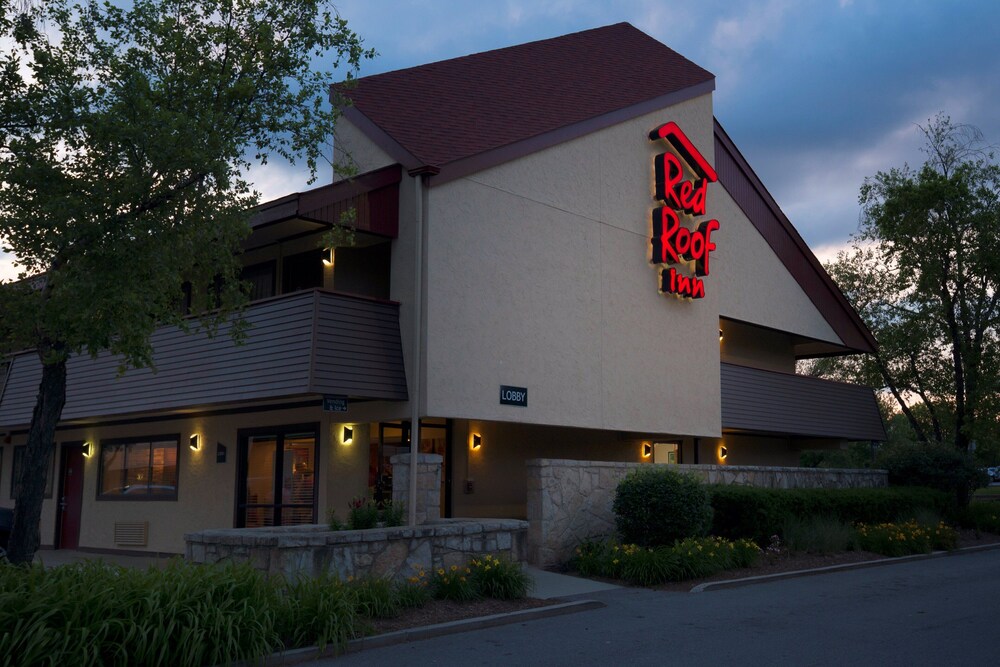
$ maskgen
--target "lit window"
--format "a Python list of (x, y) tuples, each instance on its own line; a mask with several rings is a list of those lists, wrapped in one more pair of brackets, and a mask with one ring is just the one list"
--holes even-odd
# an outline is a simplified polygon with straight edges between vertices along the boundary
[(179, 436), (173, 435), (154, 438), (107, 441), (101, 443), (99, 499), (124, 499), (177, 500), (177, 469)]

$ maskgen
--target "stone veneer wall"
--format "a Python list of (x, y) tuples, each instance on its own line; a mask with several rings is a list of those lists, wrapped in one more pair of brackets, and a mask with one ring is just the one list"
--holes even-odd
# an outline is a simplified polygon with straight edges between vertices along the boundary
[(463, 565), (473, 558), (492, 553), (518, 562), (525, 560), (528, 522), (508, 519), (484, 520), (433, 520), (417, 527), (398, 527), (348, 531), (331, 531), (324, 525), (208, 530), (185, 535), (187, 560), (197, 563), (213, 563), (226, 560), (251, 563), (255, 568), (269, 574), (316, 576), (335, 571), (342, 579), (370, 576), (404, 579), (412, 575), (415, 567), (436, 569)]
[[(615, 522), (612, 506), (616, 486), (627, 473), (642, 466), (656, 464), (540, 459), (527, 460), (528, 561), (542, 567), (568, 561), (577, 545), (587, 539), (612, 535), (615, 531)], [(736, 466), (726, 465), (671, 465), (671, 469), (697, 475), (709, 484), (734, 484), (768, 488), (868, 488), (888, 486), (887, 470)]]
[[(417, 483), (416, 523), (419, 525), (441, 517), (441, 480), (443, 457), (437, 454), (419, 453), (417, 457), (418, 476)], [(409, 470), (412, 456), (408, 453), (394, 455), (390, 459), (393, 471), (392, 488), (392, 503), (409, 507)]]

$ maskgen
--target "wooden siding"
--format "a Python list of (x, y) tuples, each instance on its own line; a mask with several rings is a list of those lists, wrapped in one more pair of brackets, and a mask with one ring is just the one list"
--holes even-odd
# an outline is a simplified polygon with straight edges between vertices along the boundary
[[(357, 398), (405, 400), (407, 396), (399, 333), (397, 305), (313, 290), (267, 300), (247, 308), (245, 319), (250, 326), (243, 345), (233, 343), (228, 323), (212, 338), (202, 333), (188, 335), (173, 326), (159, 329), (152, 338), (156, 369), (131, 369), (118, 378), (119, 358), (105, 353), (94, 359), (84, 355), (71, 358), (68, 364), (67, 399), (62, 420), (69, 420), (320, 393), (337, 393)], [(13, 358), (9, 381), (0, 400), (0, 426), (23, 426), (30, 421), (42, 368), (34, 354), (26, 353)]]
[(802, 376), (721, 363), (722, 428), (764, 434), (779, 434), (852, 440), (886, 440), (885, 430), (872, 389), (866, 387)]

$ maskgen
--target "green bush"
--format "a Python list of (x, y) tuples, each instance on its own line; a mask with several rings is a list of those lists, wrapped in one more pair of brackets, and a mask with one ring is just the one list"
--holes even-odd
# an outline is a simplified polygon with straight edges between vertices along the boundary
[(749, 538), (762, 545), (767, 544), (771, 536), (782, 534), (785, 524), (792, 520), (825, 517), (849, 524), (860, 523), (881, 523), (914, 516), (919, 510), (931, 510), (947, 517), (954, 513), (954, 498), (946, 493), (928, 488), (820, 489), (768, 489), (743, 486), (716, 485), (709, 487), (714, 515), (711, 533), (731, 539)]
[(390, 499), (382, 501), (380, 514), (382, 525), (386, 527), (404, 526), (406, 519), (405, 502), (395, 502)]
[(782, 532), (782, 539), (786, 547), (793, 552), (801, 552), (827, 554), (842, 552), (856, 548), (858, 540), (856, 531), (853, 526), (837, 519), (828, 517), (813, 517), (802, 519), (793, 517), (786, 520)]
[(693, 476), (677, 473), (662, 466), (644, 466), (628, 475), (618, 484), (613, 505), (618, 531), (624, 541), (642, 546), (671, 545), (675, 540), (706, 535), (712, 524), (712, 507), (707, 487)]
[(326, 574), (317, 578), (302, 576), (292, 579), (283, 586), (283, 604), (278, 610), (279, 631), (287, 646), (306, 646), (317, 644), (322, 650), (328, 644), (333, 644), (339, 652), (353, 636), (360, 634), (359, 612), (356, 597), (336, 575)]
[(888, 470), (890, 484), (894, 486), (916, 486), (932, 488), (956, 495), (968, 496), (972, 491), (989, 483), (987, 475), (975, 465), (972, 456), (963, 453), (950, 446), (913, 443), (901, 443), (885, 447), (879, 452), (878, 462), (879, 466)]
[(956, 515), (956, 521), (959, 526), (986, 533), (1000, 534), (1000, 501), (982, 501), (980, 502), (973, 502)]

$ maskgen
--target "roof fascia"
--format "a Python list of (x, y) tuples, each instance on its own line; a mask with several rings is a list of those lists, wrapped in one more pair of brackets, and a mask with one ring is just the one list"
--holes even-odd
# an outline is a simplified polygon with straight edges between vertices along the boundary
[(648, 100), (497, 148), (464, 158), (442, 166), (440, 173), (429, 178), (429, 186), (434, 187), (522, 157), (667, 107), (713, 92), (715, 88), (715, 77), (701, 83)]
[[(842, 340), (847, 348), (858, 352), (873, 353), (877, 350), (877, 343), (873, 335), (839, 288), (822, 266), (811, 250), (785, 215), (717, 119), (714, 119), (714, 133), (719, 142), (731, 156), (738, 167), (779, 223), (787, 236), (812, 270), (816, 273), (825, 289), (846, 315), (853, 327), (855, 336), (847, 336), (858, 341), (852, 345), (827, 314), (822, 304), (823, 299), (805, 286), (800, 284), (807, 295)], [(788, 257), (768, 241), (769, 245), (785, 266), (795, 276)], [(760, 223), (744, 211), (748, 218), (755, 227)], [(734, 202), (739, 203), (734, 196)]]
[(353, 124), (367, 137), (394, 160), (408, 170), (415, 169), (425, 165), (381, 128), (354, 106), (349, 106), (342, 112), (342, 117)]

